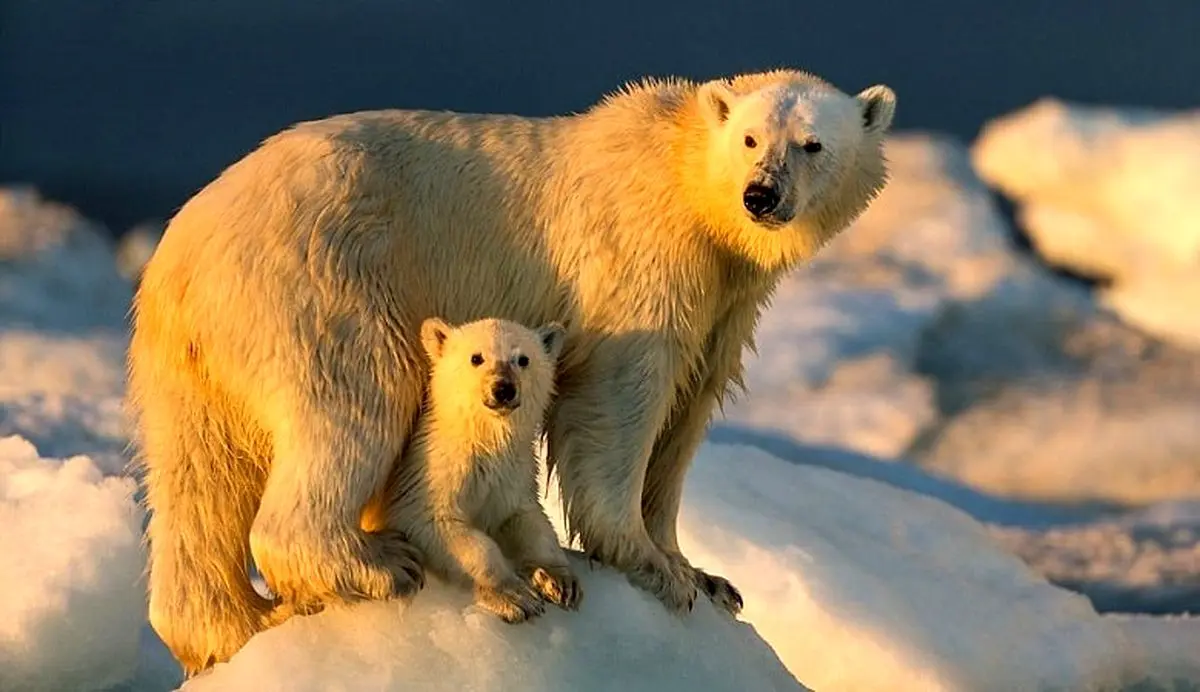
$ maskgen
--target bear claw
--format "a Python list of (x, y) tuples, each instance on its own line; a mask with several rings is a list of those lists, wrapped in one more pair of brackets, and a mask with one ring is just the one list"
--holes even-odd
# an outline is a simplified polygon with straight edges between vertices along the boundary
[(529, 583), (548, 601), (566, 610), (572, 611), (577, 610), (582, 599), (583, 595), (581, 584), (568, 567), (535, 567), (528, 577)]
[(481, 587), (476, 588), (476, 604), (481, 608), (497, 616), (506, 622), (513, 625), (544, 614), (545, 605), (541, 595), (534, 590), (532, 586), (523, 581), (515, 580), (495, 588)]
[(707, 573), (702, 570), (695, 569), (697, 580), (703, 590), (717, 606), (732, 615), (737, 615), (744, 606), (744, 601), (740, 591), (725, 578)]

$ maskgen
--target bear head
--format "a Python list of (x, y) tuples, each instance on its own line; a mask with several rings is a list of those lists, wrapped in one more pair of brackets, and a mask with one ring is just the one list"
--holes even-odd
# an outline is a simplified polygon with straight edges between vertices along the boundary
[(421, 332), (422, 343), (431, 363), (431, 391), (434, 405), (447, 414), (475, 419), (482, 417), (505, 418), (519, 411), (540, 420), (553, 394), (556, 365), (564, 340), (565, 328), (557, 322), (550, 322), (534, 329), (507, 320), (483, 319), (455, 326), (435, 317), (423, 321)]
[(724, 225), (738, 235), (737, 244), (767, 264), (786, 263), (809, 254), (850, 223), (870, 202), (887, 181), (882, 145), (893, 120), (896, 98), (889, 86), (875, 85), (852, 97), (817, 77), (798, 71), (778, 71), (705, 82), (697, 87), (696, 97), (709, 137), (707, 144), (707, 185), (723, 209)]

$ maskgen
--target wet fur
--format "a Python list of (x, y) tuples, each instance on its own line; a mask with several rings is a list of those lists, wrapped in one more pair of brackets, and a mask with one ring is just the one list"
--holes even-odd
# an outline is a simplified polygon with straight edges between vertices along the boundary
[(226, 659), (254, 632), (276, 620), (276, 605), (254, 594), (247, 575), (252, 556), (273, 591), (297, 609), (414, 593), (424, 578), (414, 550), (396, 535), (363, 531), (361, 510), (380, 490), (415, 430), (428, 372), (419, 335), (421, 322), (436, 314), (456, 324), (494, 315), (528, 325), (557, 320), (567, 327), (555, 399), (547, 418), (549, 460), (560, 482), (570, 529), (586, 552), (657, 596), (672, 612), (689, 609), (699, 587), (733, 612), (741, 598), (728, 582), (693, 568), (679, 551), (674, 530), (685, 472), (718, 403), (742, 383), (742, 351), (753, 346), (753, 329), (778, 280), (851, 222), (885, 184), (882, 138), (892, 118), (890, 96), (862, 100), (866, 135), (806, 213), (784, 228), (768, 230), (751, 222), (740, 207), (736, 186), (712, 160), (712, 90), (736, 94), (783, 83), (824, 94), (833, 88), (806, 72), (776, 71), (704, 85), (682, 80), (648, 81), (627, 87), (581, 115), (547, 118), (397, 110), (355, 113), (297, 125), (270, 138), (188, 201), (173, 219), (142, 277), (134, 305), (129, 398), (148, 493), (150, 622), (189, 673)]
[[(426, 406), (406, 452), (394, 471), (382, 500), (383, 511), (368, 507), (363, 525), (401, 532), (420, 551), (424, 567), (442, 578), (474, 587), (477, 604), (509, 622), (519, 622), (541, 614), (546, 600), (566, 609), (576, 609), (583, 593), (538, 498), (536, 440), (553, 395), (555, 362), (562, 347), (563, 327), (553, 322), (535, 331), (508, 321), (483, 320), (453, 328), (435, 317), (425, 322), (422, 333), (432, 370)], [(486, 407), (487, 390), (499, 379), (514, 382), (519, 407), (503, 416)], [(469, 359), (479, 354), (484, 363), (476, 367)], [(520, 355), (528, 359), (526, 367), (518, 365)]]

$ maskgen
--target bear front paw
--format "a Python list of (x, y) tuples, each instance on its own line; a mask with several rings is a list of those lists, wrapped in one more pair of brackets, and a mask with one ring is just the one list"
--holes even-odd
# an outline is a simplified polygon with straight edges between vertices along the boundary
[(419, 549), (400, 532), (391, 530), (386, 530), (372, 535), (375, 541), (380, 563), (390, 573), (392, 581), (390, 596), (402, 598), (414, 595), (425, 586), (425, 573), (423, 565), (423, 556)]
[(692, 610), (697, 594), (697, 587), (694, 574), (690, 569), (675, 569), (673, 564), (666, 560), (645, 564), (627, 573), (627, 578), (631, 583), (655, 596), (670, 612), (681, 614)]
[(529, 573), (528, 581), (546, 600), (566, 610), (572, 611), (577, 610), (583, 596), (582, 586), (577, 578), (568, 566), (553, 566), (549, 567), (536, 567)]
[(545, 605), (541, 595), (528, 583), (519, 579), (506, 582), (497, 587), (477, 587), (475, 601), (477, 606), (499, 617), (506, 622), (512, 624), (520, 623), (544, 613)]
[(694, 567), (696, 581), (700, 587), (717, 607), (735, 616), (742, 610), (744, 602), (739, 590), (726, 579), (720, 576), (707, 573)]

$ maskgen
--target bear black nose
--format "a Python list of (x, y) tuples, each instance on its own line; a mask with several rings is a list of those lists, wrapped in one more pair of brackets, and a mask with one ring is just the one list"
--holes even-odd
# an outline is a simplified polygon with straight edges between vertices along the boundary
[(756, 218), (761, 218), (769, 214), (776, 209), (780, 201), (780, 196), (774, 187), (759, 183), (752, 183), (744, 189), (743, 200), (744, 207)]
[(507, 380), (500, 380), (493, 385), (492, 392), (492, 397), (497, 404), (506, 405), (512, 403), (516, 396), (516, 389), (513, 383)]

